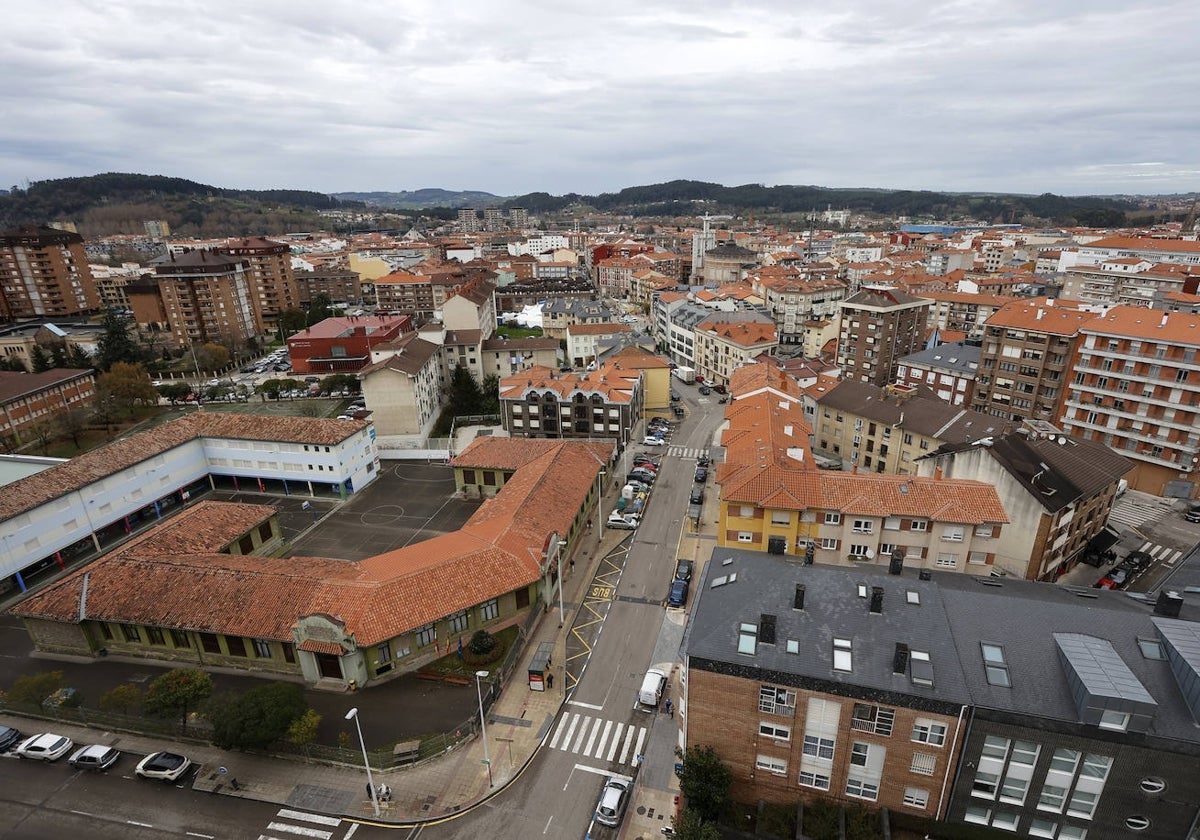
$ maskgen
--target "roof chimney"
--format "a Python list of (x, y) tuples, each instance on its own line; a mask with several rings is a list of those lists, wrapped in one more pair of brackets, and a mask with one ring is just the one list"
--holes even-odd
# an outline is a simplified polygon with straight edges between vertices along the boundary
[(1154, 613), (1161, 616), (1175, 618), (1179, 617), (1184, 598), (1174, 591), (1162, 590), (1158, 596), (1154, 608)]
[(878, 586), (872, 586), (869, 602), (869, 612), (876, 614), (881, 614), (883, 607), (883, 599), (884, 591), (882, 587)]
[(930, 581), (932, 577), (931, 570), (927, 569), (920, 569), (918, 576), (920, 580), (925, 581)]
[(768, 614), (761, 614), (760, 619), (758, 635), (758, 642), (765, 644), (776, 644), (776, 616)]
[(895, 646), (893, 661), (893, 673), (898, 674), (902, 674), (906, 673), (909, 659), (909, 647), (904, 643), (897, 642)]
[(889, 566), (889, 574), (897, 576), (901, 575), (903, 571), (904, 559), (905, 554), (902, 549), (897, 548), (892, 551)]
[(798, 610), (803, 610), (804, 606), (805, 594), (806, 588), (804, 584), (796, 584), (793, 605), (793, 609)]

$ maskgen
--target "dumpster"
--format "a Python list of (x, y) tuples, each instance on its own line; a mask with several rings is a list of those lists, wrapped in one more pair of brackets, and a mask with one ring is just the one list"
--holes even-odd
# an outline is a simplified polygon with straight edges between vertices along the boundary
[(531, 660), (528, 671), (529, 689), (535, 691), (545, 691), (547, 687), (546, 680), (552, 665), (552, 657), (555, 644), (552, 640), (539, 643), (534, 655)]

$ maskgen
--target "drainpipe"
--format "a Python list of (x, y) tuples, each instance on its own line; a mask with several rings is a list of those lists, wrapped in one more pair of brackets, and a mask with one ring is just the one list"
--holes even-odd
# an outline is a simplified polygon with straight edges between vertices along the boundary
[[(949, 773), (944, 776), (941, 790), (939, 794), (939, 801), (935, 815), (935, 819), (939, 820), (943, 819), (942, 808), (944, 803), (947, 783), (949, 780)], [(956, 726), (953, 744), (957, 746), (958, 740), (958, 735), (961, 728), (964, 716), (968, 708), (965, 703), (960, 707), (960, 712)], [(960, 759), (958, 767), (955, 771), (955, 784), (956, 786), (962, 769), (961, 752), (960, 750)], [(969, 736), (973, 719), (967, 723), (967, 731), (964, 736), (964, 743)]]

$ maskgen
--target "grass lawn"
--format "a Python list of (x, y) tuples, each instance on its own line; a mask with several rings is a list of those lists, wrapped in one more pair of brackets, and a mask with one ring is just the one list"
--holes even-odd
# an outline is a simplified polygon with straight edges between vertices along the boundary
[(542, 337), (544, 334), (542, 328), (530, 328), (505, 325), (507, 326), (499, 326), (496, 330), (497, 335), (508, 338), (519, 338)]
[[(446, 676), (459, 676), (473, 680), (475, 672), (479, 670), (488, 670), (493, 676), (502, 665), (509, 649), (518, 637), (519, 630), (518, 626), (511, 626), (492, 634), (504, 651), (492, 662), (486, 664), (474, 665), (460, 659), (455, 651), (432, 662), (419, 670), (426, 672), (431, 672)], [(467, 634), (464, 638), (464, 646), (470, 640)]]

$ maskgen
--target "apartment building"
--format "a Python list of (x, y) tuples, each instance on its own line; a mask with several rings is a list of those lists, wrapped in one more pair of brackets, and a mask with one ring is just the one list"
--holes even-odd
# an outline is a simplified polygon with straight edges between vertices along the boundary
[(879, 286), (868, 286), (841, 302), (837, 360), (847, 377), (881, 386), (894, 382), (899, 360), (924, 346), (927, 317), (929, 302), (898, 290)]
[(395, 340), (400, 336), (414, 331), (412, 319), (407, 315), (376, 316), (365, 315), (328, 318), (288, 337), (287, 344), (294, 372), (300, 374), (355, 373), (370, 364), (373, 348)]
[(1004, 306), (1019, 301), (1017, 297), (1006, 295), (983, 294), (964, 292), (925, 292), (919, 296), (930, 301), (927, 328), (931, 330), (936, 329), (940, 332), (950, 331), (963, 333), (968, 337), (981, 337), (987, 320)]
[(590, 365), (590, 369), (595, 369), (602, 344), (624, 334), (629, 334), (633, 331), (628, 325), (616, 323), (591, 323), (587, 324), (575, 324), (566, 328), (566, 359), (568, 364), (580, 369)]
[(362, 304), (365, 297), (359, 273), (347, 270), (324, 269), (312, 271), (302, 271), (294, 273), (298, 297), (298, 302), (301, 307), (307, 307), (316, 295), (323, 294), (334, 304)]
[(551, 368), (535, 367), (501, 379), (499, 389), (502, 419), (505, 430), (512, 436), (567, 439), (613, 438), (627, 444), (631, 430), (641, 418), (644, 407), (643, 372), (638, 369), (625, 369), (618, 360), (604, 362), (597, 370), (581, 374), (563, 373)]
[(780, 345), (803, 344), (807, 325), (813, 321), (835, 319), (839, 312), (839, 305), (846, 295), (846, 285), (837, 279), (807, 279), (799, 271), (764, 268), (751, 273), (746, 279), (755, 292), (764, 300), (767, 311), (777, 324)]
[(1200, 450), (1200, 370), (1196, 362), (1200, 341), (1200, 315), (1183, 312), (1166, 312), (1119, 306), (1082, 324), (1072, 363), (1072, 374), (1062, 412), (1061, 428), (1074, 438), (1102, 443), (1126, 456), (1134, 467), (1128, 478), (1132, 487), (1154, 494), (1196, 498)]
[(954, 478), (985, 482), (994, 487), (1004, 500), (1010, 523), (996, 541), (995, 571), (1028, 579), (1052, 582), (1079, 562), (1087, 545), (1104, 531), (1121, 478), (1131, 470), (1131, 462), (1101, 443), (1067, 437), (1051, 424), (1028, 420), (1021, 428), (1009, 432), (946, 443), (917, 461), (920, 476)]
[(944, 344), (916, 352), (901, 359), (897, 369), (896, 384), (912, 387), (923, 385), (934, 391), (940, 399), (951, 405), (958, 406), (970, 405), (974, 392), (982, 348), (980, 344), (961, 341)]
[(230, 240), (218, 249), (218, 253), (245, 259), (249, 264), (248, 275), (254, 291), (253, 300), (258, 319), (265, 330), (274, 330), (278, 325), (279, 317), (285, 310), (299, 308), (301, 300), (292, 265), (290, 247), (286, 244), (259, 237)]
[(545, 304), (542, 309), (543, 325), (543, 333), (546, 337), (558, 340), (565, 340), (568, 328), (573, 325), (584, 324), (596, 324), (613, 322), (616, 318), (616, 313), (606, 302), (592, 299), (582, 299), (574, 297), (552, 297), (545, 300)]
[(1050, 422), (1057, 421), (1065, 395), (1071, 362), (1082, 326), (1097, 314), (1054, 299), (1039, 298), (1006, 305), (986, 322), (976, 387), (971, 403), (972, 410), (1009, 420), (1019, 421), (1028, 418)]
[(628, 297), (633, 285), (632, 274), (647, 268), (646, 264), (627, 257), (610, 257), (596, 263), (595, 268), (597, 281), (596, 285), (597, 289), (602, 296), (613, 298), (623, 299)]
[(1200, 266), (1184, 265), (1169, 263), (1154, 263), (1147, 259), (1134, 257), (1120, 257), (1104, 261), (1094, 266), (1075, 266), (1067, 269), (1062, 278), (1062, 297), (1086, 303), (1151, 307), (1157, 295), (1182, 292), (1194, 294), (1200, 281)]
[(1200, 266), (1200, 242), (1195, 240), (1121, 236), (1112, 236), (1094, 240), (1078, 247), (1077, 265), (1098, 265), (1106, 261), (1122, 258), (1135, 258), (1157, 263), (1174, 263), (1182, 265)]
[(686, 746), (710, 745), (732, 773), (734, 799), (785, 804), (822, 799), (1004, 830), (1015, 836), (1076, 840), (1133, 837), (1186, 838), (1200, 816), (1196, 685), (1200, 672), (1192, 647), (1199, 636), (1194, 606), (1165, 591), (1159, 604), (1135, 602), (1118, 593), (1090, 593), (1086, 600), (1068, 589), (1025, 581), (987, 579), (896, 568), (849, 570), (793, 563), (763, 554), (719, 548), (707, 566), (693, 612), (680, 681), (679, 709)]
[(737, 320), (707, 320), (697, 325), (694, 330), (695, 354), (693, 365), (698, 376), (703, 376), (706, 382), (723, 385), (729, 383), (734, 371), (763, 354), (772, 354), (779, 348), (778, 336), (775, 324), (765, 321)]
[(242, 347), (263, 333), (263, 326), (258, 314), (249, 260), (202, 249), (169, 254), (155, 263), (153, 276), (133, 284), (128, 291), (138, 324), (164, 319), (178, 347), (214, 343), (233, 348)]
[(56, 318), (94, 313), (100, 309), (101, 303), (94, 283), (81, 236), (76, 233), (47, 227), (29, 225), (19, 227), (0, 234), (0, 320), (7, 321), (34, 318)]
[(897, 475), (918, 475), (918, 459), (937, 449), (944, 443), (974, 440), (1002, 432), (1006, 424), (996, 418), (949, 404), (924, 385), (910, 386), (895, 385), (884, 388), (853, 380), (844, 380), (816, 397), (815, 449), (823, 456), (840, 460), (845, 468)]
[(396, 270), (374, 280), (377, 310), (381, 312), (391, 312), (410, 315), (416, 322), (421, 323), (431, 320), (436, 309), (432, 283), (429, 278), (406, 270)]
[(423, 339), (416, 332), (410, 332), (372, 349), (371, 362), (358, 373), (364, 399), (372, 412), (371, 419), (380, 438), (395, 436), (428, 436), (440, 413), (442, 406), (441, 394), (442, 372), (438, 345)]

